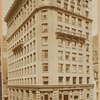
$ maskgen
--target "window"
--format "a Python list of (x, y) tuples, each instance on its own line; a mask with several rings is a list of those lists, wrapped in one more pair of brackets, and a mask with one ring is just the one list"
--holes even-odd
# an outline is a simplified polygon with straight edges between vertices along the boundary
[(76, 29), (72, 28), (72, 34), (75, 35), (76, 31)]
[(48, 37), (42, 37), (42, 45), (47, 45), (48, 43)]
[(32, 54), (30, 54), (30, 64), (32, 61)]
[(89, 22), (86, 22), (86, 29), (89, 29)]
[(33, 49), (35, 49), (36, 43), (35, 39), (33, 42)]
[(88, 100), (90, 96), (88, 93), (87, 96)]
[(76, 65), (73, 65), (73, 71), (75, 74), (76, 70), (77, 72)]
[(32, 34), (33, 37), (35, 37), (35, 29), (34, 27)]
[(86, 44), (86, 51), (89, 51), (89, 44)]
[(26, 36), (24, 36), (24, 42), (26, 42)]
[(76, 18), (74, 17), (72, 17), (72, 25), (75, 25), (76, 23)]
[(59, 77), (58, 79), (59, 83), (63, 83), (63, 77)]
[(62, 26), (60, 25), (59, 24), (57, 29), (61, 32), (62, 30)]
[(64, 2), (64, 9), (66, 9), (67, 11), (68, 6), (67, 2)]
[(82, 62), (82, 54), (79, 54), (79, 61)]
[(36, 74), (36, 65), (34, 65), (32, 69), (34, 74), (35, 72)]
[(73, 84), (76, 84), (76, 77), (73, 77)]
[(65, 15), (65, 23), (69, 23), (69, 15)]
[(44, 23), (46, 24), (42, 24), (42, 33), (44, 33), (48, 32), (48, 24)]
[(33, 61), (36, 61), (36, 53), (33, 53)]
[(89, 62), (89, 55), (86, 55), (86, 62)]
[(65, 27), (65, 30), (68, 34), (69, 32), (69, 27)]
[(49, 100), (49, 98), (48, 94), (45, 94), (44, 96), (44, 100)]
[(66, 77), (66, 84), (69, 84), (70, 82), (70, 77)]
[(32, 74), (32, 66), (30, 66), (30, 74)]
[(77, 0), (77, 5), (80, 5), (80, 1), (82, 0)]
[(79, 42), (78, 45), (78, 46), (81, 50), (82, 46), (82, 42)]
[(42, 64), (43, 68), (43, 72), (48, 72), (48, 63), (44, 63)]
[(42, 19), (47, 19), (47, 10), (43, 10), (45, 11), (42, 11)]
[(62, 100), (62, 94), (60, 92), (59, 96), (59, 100)]
[(82, 84), (82, 81), (83, 77), (79, 77), (79, 84)]
[(66, 64), (66, 72), (69, 73), (70, 71), (70, 65), (68, 64)]
[(32, 39), (32, 31), (30, 31), (30, 39)]
[(74, 3), (74, 0), (71, 0), (71, 3)]
[(89, 73), (90, 69), (90, 67), (88, 66), (86, 66), (86, 72)]
[(32, 41), (30, 44), (30, 52), (32, 49)]
[(89, 83), (90, 79), (90, 77), (87, 77), (87, 83)]
[(76, 41), (72, 41), (72, 48), (75, 49), (76, 47)]
[(33, 26), (35, 23), (35, 16), (33, 16), (32, 21)]
[(88, 2), (89, 4), (88, 0), (86, 0), (86, 6), (88, 9)]
[(89, 12), (87, 10), (85, 13), (86, 18), (87, 17), (89, 16)]
[(61, 6), (61, 0), (57, 0), (58, 7), (59, 6)]
[(36, 84), (36, 77), (34, 77), (34, 84)]
[(77, 12), (75, 13), (80, 14), (81, 9), (78, 7), (77, 10)]
[(69, 60), (70, 58), (70, 52), (65, 52), (65, 60)]
[(65, 40), (65, 46), (70, 46), (70, 40)]
[(72, 60), (75, 61), (76, 61), (76, 53), (72, 53)]
[(78, 26), (81, 27), (82, 25), (82, 20), (80, 19), (78, 19)]
[(43, 60), (48, 58), (48, 50), (43, 50), (42, 52), (42, 56)]
[(71, 12), (74, 12), (74, 7), (75, 6), (71, 5)]
[(63, 51), (58, 51), (58, 59), (61, 60), (63, 59)]
[(58, 21), (62, 21), (62, 13), (58, 12)]
[(79, 65), (79, 73), (82, 73), (83, 67), (82, 65)]
[(63, 64), (58, 64), (58, 72), (61, 72), (59, 73), (63, 72)]
[(78, 95), (75, 95), (74, 98), (74, 100), (78, 100)]
[(63, 39), (62, 38), (58, 38), (58, 45), (61, 45), (62, 47), (63, 43)]
[(48, 77), (43, 77), (43, 84), (47, 85), (48, 83)]
[(24, 48), (24, 53), (26, 53), (26, 45)]
[(89, 33), (86, 33), (86, 39), (89, 40)]
[(29, 41), (29, 34), (27, 34), (27, 41)]
[(29, 45), (27, 45), (27, 52), (29, 52)]

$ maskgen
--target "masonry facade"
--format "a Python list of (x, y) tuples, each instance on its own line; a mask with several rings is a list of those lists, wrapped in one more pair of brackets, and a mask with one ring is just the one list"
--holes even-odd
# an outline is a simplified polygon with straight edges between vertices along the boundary
[(95, 88), (94, 94), (96, 98), (96, 100), (98, 100), (98, 40), (97, 42), (98, 38), (98, 34), (94, 35), (92, 40), (93, 46), (93, 50), (92, 48), (93, 52), (93, 63), (94, 77), (95, 83), (94, 90)]
[(92, 26), (91, 11), (91, 1), (86, 0), (80, 1), (82, 0), (24, 0), (20, 1), (16, 0), (15, 1), (5, 18), (6, 23), (7, 21), (8, 33), (7, 39), (8, 45), (8, 99), (11, 100), (74, 100), (93, 100), (93, 77), (92, 56), (92, 35), (91, 30)]

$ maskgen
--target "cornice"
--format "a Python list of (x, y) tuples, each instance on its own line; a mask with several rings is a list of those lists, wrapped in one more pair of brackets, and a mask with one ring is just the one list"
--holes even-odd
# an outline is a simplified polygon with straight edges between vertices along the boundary
[[(56, 11), (59, 10), (57, 11), (62, 11), (66, 14), (69, 14), (83, 19), (87, 21), (92, 22), (93, 20), (82, 15), (80, 15), (70, 11), (66, 11), (65, 9), (54, 6), (50, 5), (52, 6), (48, 5), (50, 6), (40, 6), (34, 9), (34, 10), (23, 22), (14, 32), (14, 33), (10, 34), (8, 34), (7, 40), (17, 31), (18, 31), (18, 30), (29, 18), (31, 16), (36, 13), (40, 10), (45, 9), (51, 9)], [(9, 17), (10, 17), (10, 16), (9, 15)]]
[(78, 86), (78, 89), (85, 89), (83, 88), (93, 89), (94, 88), (94, 84), (75, 84), (73, 85), (8, 85), (8, 88), (23, 89), (24, 89), (28, 90), (26, 89), (30, 90), (28, 89), (32, 90), (45, 89), (58, 89), (56, 88), (63, 89), (67, 89), (65, 90), (70, 89), (77, 89)]
[(14, 2), (8, 11), (8, 12), (4, 19), (7, 23), (8, 21), (15, 12), (16, 9), (22, 4), (23, 0), (14, 0)]

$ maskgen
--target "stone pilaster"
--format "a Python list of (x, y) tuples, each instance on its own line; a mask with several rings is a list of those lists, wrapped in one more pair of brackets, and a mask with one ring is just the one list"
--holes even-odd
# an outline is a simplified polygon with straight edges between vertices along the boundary
[(59, 95), (58, 90), (55, 89), (53, 93), (53, 100), (59, 100), (59, 97), (58, 99)]
[(38, 91), (36, 91), (36, 100), (40, 100), (40, 92)]

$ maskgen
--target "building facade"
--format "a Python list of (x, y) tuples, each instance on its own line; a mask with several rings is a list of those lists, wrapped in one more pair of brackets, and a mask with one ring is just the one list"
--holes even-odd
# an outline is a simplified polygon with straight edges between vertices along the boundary
[(8, 100), (8, 95), (6, 94), (8, 94), (7, 90), (8, 92), (7, 84), (8, 80), (7, 69), (7, 45), (6, 36), (4, 35), (2, 35), (2, 71), (1, 69), (2, 73), (2, 100)]
[(11, 100), (68, 100), (93, 100), (93, 89), (94, 87), (93, 82), (93, 78), (92, 55), (92, 34), (91, 30), (92, 26), (91, 11), (91, 1), (87, 0), (26, 0), (18, 1), (20, 0), (15, 0), (14, 3), (8, 12), (5, 18), (6, 24), (7, 22), (8, 32), (7, 40), (8, 52), (8, 99)]
[(2, 59), (1, 54), (1, 45), (2, 33), (2, 0), (0, 0), (0, 100), (2, 100), (2, 77), (1, 73), (2, 75), (1, 70), (1, 63)]
[(93, 46), (93, 50), (92, 48), (93, 52), (93, 63), (94, 77), (95, 82), (94, 85), (95, 83), (94, 90), (95, 88), (94, 94), (96, 98), (96, 100), (98, 100), (98, 40), (97, 42), (98, 38), (98, 34), (97, 34), (93, 36), (93, 41), (92, 39)]

